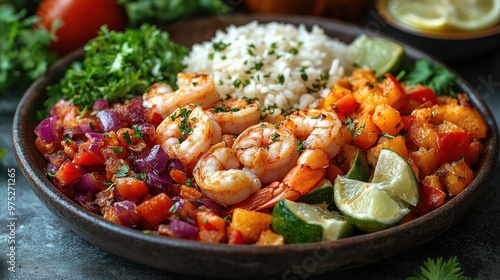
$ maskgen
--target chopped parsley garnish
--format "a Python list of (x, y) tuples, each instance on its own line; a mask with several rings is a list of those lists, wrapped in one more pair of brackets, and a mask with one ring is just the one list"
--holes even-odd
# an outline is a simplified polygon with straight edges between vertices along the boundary
[(279, 83), (283, 85), (284, 83), (285, 78), (283, 74), (279, 74), (278, 77), (278, 79)]
[(214, 42), (212, 45), (213, 49), (216, 51), (220, 52), (224, 50), (229, 46), (230, 46), (231, 43), (226, 43), (222, 41), (218, 41), (220, 42)]
[(274, 142), (276, 142), (278, 139), (280, 135), (280, 134), (276, 132), (274, 133), (273, 134), (271, 138), (271, 141)]
[(124, 165), (120, 167), (115, 174), (115, 177), (118, 178), (126, 177), (128, 175), (129, 167), (128, 165)]
[(129, 131), (126, 131), (122, 133), (122, 135), (127, 144), (131, 145), (135, 145), (134, 144), (128, 132)]
[(240, 79), (237, 79), (233, 81), (233, 86), (237, 88), (240, 87), (241, 83), (242, 83)]
[(176, 86), (176, 75), (184, 70), (183, 60), (188, 53), (188, 49), (171, 41), (169, 34), (151, 25), (145, 24), (137, 29), (129, 29), (123, 32), (109, 31), (105, 26), (101, 28), (99, 35), (85, 46), (85, 57), (83, 61), (75, 63), (66, 72), (63, 78), (56, 84), (48, 87), (47, 91), (49, 96), (44, 105), (47, 111), (60, 99), (65, 99), (82, 108), (91, 107), (96, 100), (105, 99), (111, 102), (127, 99), (145, 92), (150, 85), (156, 82), (163, 81), (174, 87)]
[(123, 148), (118, 146), (113, 146), (115, 147), (112, 147), (113, 152), (119, 154), (123, 153)]
[(297, 151), (300, 153), (303, 152), (305, 148), (303, 141), (302, 142), (299, 138), (298, 141)]
[(140, 128), (139, 128), (135, 125), (133, 125), (133, 138), (135, 139), (142, 140), (141, 132)]

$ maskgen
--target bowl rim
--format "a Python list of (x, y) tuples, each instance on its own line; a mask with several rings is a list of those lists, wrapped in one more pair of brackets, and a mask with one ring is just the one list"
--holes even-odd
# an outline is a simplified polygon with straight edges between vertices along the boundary
[(457, 41), (462, 40), (470, 40), (482, 38), (492, 36), (500, 35), (500, 21), (494, 25), (487, 28), (474, 31), (458, 31), (454, 32), (438, 31), (420, 29), (414, 28), (408, 25), (402, 23), (394, 18), (387, 10), (387, 4), (389, 0), (376, 0), (375, 4), (375, 8), (378, 14), (382, 19), (395, 28), (408, 33), (419, 36), (429, 38), (443, 40)]
[[(26, 129), (29, 125), (25, 120), (34, 114), (31, 109), (40, 108), (40, 104), (33, 104), (33, 98), (41, 99), (45, 94), (43, 89), (48, 85), (58, 80), (72, 61), (82, 57), (83, 49), (74, 52), (56, 62), (48, 71), (46, 75), (34, 82), (20, 100), (14, 116), (12, 138), (16, 159), (24, 176), (35, 193), (49, 209), (73, 231), (93, 244), (115, 254), (138, 263), (181, 273), (196, 274), (200, 275), (196, 271), (180, 270), (176, 267), (164, 267), (168, 264), (151, 264), (131, 256), (122, 248), (116, 248), (116, 244), (104, 244), (90, 230), (71, 223), (70, 219), (78, 219), (81, 224), (91, 228), (106, 236), (112, 236), (121, 241), (141, 241), (161, 248), (168, 248), (175, 252), (181, 252), (191, 254), (214, 254), (224, 258), (229, 258), (235, 254), (244, 254), (251, 263), (261, 259), (280, 258), (285, 254), (292, 256), (305, 256), (322, 248), (328, 251), (338, 251), (356, 257), (350, 252), (343, 252), (342, 248), (350, 248), (354, 252), (370, 245), (373, 250), (373, 258), (385, 253), (385, 257), (393, 256), (411, 248), (427, 242), (453, 225), (457, 221), (455, 217), (464, 214), (468, 207), (458, 207), (463, 204), (468, 205), (471, 198), (477, 199), (491, 179), (498, 156), (498, 130), (493, 115), (478, 93), (458, 74), (440, 61), (413, 47), (382, 34), (364, 30), (355, 24), (315, 17), (301, 17), (266, 15), (253, 15), (249, 16), (234, 15), (223, 18), (231, 22), (248, 21), (257, 20), (261, 22), (278, 21), (294, 23), (318, 24), (323, 28), (338, 30), (345, 28), (356, 29), (352, 36), (362, 34), (379, 36), (404, 44), (408, 57), (427, 58), (441, 64), (459, 77), (459, 87), (469, 94), (471, 100), (488, 123), (488, 136), (485, 145), (491, 153), (482, 157), (475, 178), (468, 188), (442, 206), (423, 216), (404, 224), (380, 231), (350, 237), (336, 241), (298, 244), (288, 244), (281, 246), (266, 247), (242, 245), (215, 244), (144, 234), (140, 231), (111, 223), (100, 216), (85, 210), (54, 187), (45, 176), (44, 172), (32, 164), (43, 157), (39, 152), (38, 155), (28, 152), (35, 146), (27, 142), (30, 138)], [(402, 234), (415, 234), (419, 242), (411, 242), (407, 240), (401, 240), (401, 248), (394, 248), (395, 252), (387, 254), (384, 247), (389, 240)], [(340, 263), (338, 267), (325, 266), (317, 271), (321, 273), (332, 270), (352, 268), (370, 263), (371, 262)], [(194, 20), (202, 25), (208, 20), (221, 20), (217, 17)], [(438, 222), (440, 216), (446, 214), (452, 215), (452, 219)], [(436, 231), (429, 230), (428, 225), (433, 225), (440, 230)], [(255, 276), (251, 271), (241, 277)], [(184, 21), (175, 24), (180, 25), (185, 24)]]

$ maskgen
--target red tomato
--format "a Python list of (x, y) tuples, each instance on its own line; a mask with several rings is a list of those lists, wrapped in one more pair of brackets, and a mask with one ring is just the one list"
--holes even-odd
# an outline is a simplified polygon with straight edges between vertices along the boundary
[(56, 32), (57, 40), (52, 41), (48, 48), (62, 56), (86, 44), (89, 39), (95, 38), (102, 25), (107, 25), (109, 30), (124, 30), (126, 26), (126, 16), (122, 7), (116, 3), (116, 0), (43, 0), (40, 4), (36, 13), (40, 20), (39, 27), (44, 27), (49, 31), (56, 20), (62, 20), (62, 25)]

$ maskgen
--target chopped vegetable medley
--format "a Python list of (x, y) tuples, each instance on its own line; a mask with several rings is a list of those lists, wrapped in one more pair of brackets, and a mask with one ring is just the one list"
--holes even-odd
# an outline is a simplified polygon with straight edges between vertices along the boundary
[[(219, 98), (215, 92), (213, 79), (209, 74), (181, 73), (177, 75), (177, 88), (150, 82), (147, 93), (125, 100), (105, 99), (113, 92), (103, 92), (90, 104), (79, 104), (73, 99), (61, 99), (51, 107), (49, 115), (36, 126), (36, 146), (48, 161), (46, 173), (56, 188), (87, 210), (103, 216), (107, 221), (153, 234), (213, 243), (275, 245), (338, 239), (407, 222), (439, 207), (468, 187), (474, 178), (474, 167), (481, 157), (487, 126), (478, 111), (474, 109), (466, 94), (444, 95), (451, 92), (453, 78), (425, 73), (434, 69), (425, 62), (417, 62), (416, 71), (406, 81), (399, 81), (389, 72), (379, 79), (372, 70), (360, 68), (337, 81), (316, 107), (272, 115), (254, 99)], [(363, 214), (368, 210), (349, 203), (350, 199), (361, 205), (368, 200), (394, 204), (399, 216), (387, 224), (373, 226), (373, 221)], [(374, 191), (371, 196), (358, 199), (350, 190), (362, 190), (375, 185), (388, 189), (390, 197), (381, 197), (382, 193)], [(64, 87), (64, 81), (50, 92), (65, 88), (64, 97), (72, 96), (77, 84)], [(389, 205), (379, 204), (373, 211), (389, 210)], [(343, 218), (342, 211), (349, 211), (349, 217)], [(369, 214), (378, 217), (385, 215), (378, 212)], [(140, 84), (144, 86), (149, 79), (142, 79)], [(437, 96), (434, 85), (442, 91)], [(398, 166), (390, 165), (395, 158)]]

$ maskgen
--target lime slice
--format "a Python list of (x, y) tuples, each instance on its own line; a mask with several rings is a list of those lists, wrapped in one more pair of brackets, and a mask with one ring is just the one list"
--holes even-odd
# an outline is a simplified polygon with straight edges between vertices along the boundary
[(438, 31), (447, 29), (470, 30), (477, 30), (491, 27), (500, 21), (500, 0), (421, 0), (417, 1), (409, 0), (389, 0), (387, 7), (389, 13), (397, 20), (402, 23), (414, 28)]
[(307, 193), (303, 195), (298, 199), (297, 198), (296, 202), (301, 202), (311, 204), (320, 204), (324, 202), (328, 204), (334, 203), (333, 202), (333, 185), (329, 180), (325, 179), (323, 179), (318, 186), (318, 187)]
[(369, 180), (370, 175), (370, 171), (368, 163), (365, 156), (361, 150), (362, 149), (358, 149), (356, 156), (352, 162), (350, 164), (350, 168), (346, 176), (349, 179), (357, 180), (365, 182)]
[(330, 241), (345, 237), (352, 235), (353, 231), (352, 225), (348, 223), (340, 213), (327, 210), (326, 207), (298, 202), (294, 202), (286, 199), (281, 199), (274, 208), (272, 214), (272, 225), (273, 231), (284, 236), (287, 243), (301, 243), (323, 241)]
[(419, 193), (418, 182), (411, 167), (407, 161), (394, 151), (387, 149), (382, 149), (380, 153), (371, 183), (350, 179), (345, 176), (338, 176), (335, 181), (334, 186), (334, 195), (335, 205), (348, 221), (361, 230), (371, 232), (387, 228), (395, 225), (405, 217), (410, 212), (409, 205), (417, 205), (419, 198)]
[(349, 54), (355, 63), (360, 66), (364, 66), (368, 67), (375, 72), (375, 74), (379, 77), (383, 76), (387, 72), (395, 74), (399, 69), (405, 57), (405, 49), (400, 45), (382, 38), (370, 37), (363, 34), (356, 38), (349, 46)]

